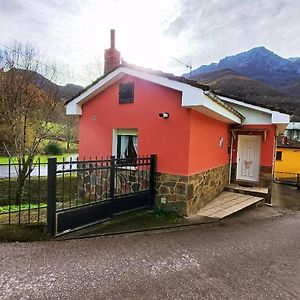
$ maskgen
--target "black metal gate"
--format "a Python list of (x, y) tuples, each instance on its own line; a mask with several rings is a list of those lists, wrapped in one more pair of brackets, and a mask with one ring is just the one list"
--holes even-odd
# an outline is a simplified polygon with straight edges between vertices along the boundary
[(115, 215), (142, 208), (153, 208), (155, 199), (156, 154), (148, 156), (143, 156), (132, 159), (116, 159), (114, 156), (109, 159), (74, 161), (69, 161), (58, 163), (54, 157), (48, 160), (48, 207), (47, 214), (48, 232), (52, 235), (60, 235), (111, 219)]

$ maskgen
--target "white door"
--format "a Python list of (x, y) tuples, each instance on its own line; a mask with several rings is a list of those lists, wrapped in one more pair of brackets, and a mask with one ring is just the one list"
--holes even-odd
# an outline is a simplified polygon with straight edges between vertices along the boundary
[(237, 180), (254, 181), (258, 182), (259, 178), (260, 157), (261, 147), (261, 136), (242, 135), (238, 135), (237, 163), (237, 171), (236, 178)]

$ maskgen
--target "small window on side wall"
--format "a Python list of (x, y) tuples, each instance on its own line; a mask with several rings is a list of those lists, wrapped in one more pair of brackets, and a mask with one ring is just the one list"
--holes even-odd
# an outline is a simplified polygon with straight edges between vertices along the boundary
[(132, 82), (128, 82), (130, 83), (120, 83), (119, 88), (119, 103), (130, 103), (134, 102), (134, 83)]
[(282, 160), (282, 151), (276, 151), (276, 160)]

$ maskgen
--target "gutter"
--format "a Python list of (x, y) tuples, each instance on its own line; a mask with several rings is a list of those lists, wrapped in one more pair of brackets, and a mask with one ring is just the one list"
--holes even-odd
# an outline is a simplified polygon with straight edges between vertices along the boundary
[(240, 118), (242, 122), (245, 120), (245, 117), (236, 110), (229, 105), (227, 104), (218, 97), (217, 95), (210, 91), (204, 91), (202, 92), (212, 100), (229, 111), (234, 114)]

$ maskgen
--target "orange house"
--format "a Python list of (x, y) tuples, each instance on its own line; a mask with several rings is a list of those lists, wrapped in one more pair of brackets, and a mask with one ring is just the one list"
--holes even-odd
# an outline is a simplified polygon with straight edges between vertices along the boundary
[(106, 74), (68, 102), (66, 107), (67, 115), (79, 115), (79, 158), (108, 156), (125, 157), (149, 154), (157, 154), (157, 204), (180, 212), (185, 215), (191, 215), (220, 194), (228, 183), (235, 182), (267, 187), (271, 187), (274, 157), (275, 139), (278, 132), (283, 132), (289, 121), (289, 115), (241, 101), (218, 95), (210, 91), (209, 87), (184, 78), (120, 63), (120, 54), (114, 47), (114, 40), (112, 40), (112, 47), (106, 50)]

